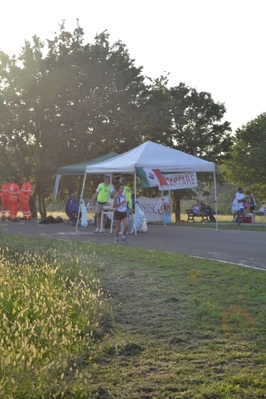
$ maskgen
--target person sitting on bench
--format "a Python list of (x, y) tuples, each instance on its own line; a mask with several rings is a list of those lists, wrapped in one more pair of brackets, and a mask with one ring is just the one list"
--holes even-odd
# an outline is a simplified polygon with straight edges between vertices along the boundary
[(209, 217), (210, 222), (216, 222), (216, 220), (215, 215), (214, 217), (215, 212), (211, 207), (210, 205), (206, 205), (204, 201), (202, 199), (200, 202), (202, 214)]
[[(72, 193), (71, 196), (70, 200), (69, 198), (66, 204), (65, 211), (70, 220), (73, 224), (76, 224), (79, 211), (79, 206), (76, 193)], [(80, 212), (79, 219), (81, 219), (81, 214)]]
[(193, 212), (195, 216), (202, 216), (202, 217), (204, 216), (202, 211), (201, 209), (201, 205), (199, 200), (198, 199), (196, 203), (193, 207)]

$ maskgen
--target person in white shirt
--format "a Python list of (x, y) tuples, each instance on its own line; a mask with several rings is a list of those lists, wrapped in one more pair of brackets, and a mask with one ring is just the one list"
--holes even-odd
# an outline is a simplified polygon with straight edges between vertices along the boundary
[(116, 221), (115, 239), (114, 242), (116, 245), (119, 241), (118, 237), (121, 227), (121, 222), (123, 222), (123, 227), (124, 227), (122, 236), (121, 241), (123, 242), (127, 242), (126, 235), (128, 228), (128, 223), (127, 212), (128, 202), (126, 199), (124, 192), (124, 185), (120, 182), (117, 187), (117, 193), (114, 198), (113, 208), (116, 208), (114, 217)]
[(245, 197), (244, 192), (242, 187), (239, 187), (237, 192), (235, 198), (236, 199), (238, 203), (239, 209), (237, 213), (237, 225), (241, 225), (240, 224), (245, 218), (245, 212), (244, 204), (246, 200)]
[[(130, 187), (126, 185), (126, 181), (125, 177), (121, 177), (118, 182), (124, 185), (124, 191), (123, 193), (128, 203), (127, 211), (128, 225), (128, 229), (127, 234), (131, 234), (134, 233), (133, 227), (132, 216), (133, 211), (132, 206), (132, 196)], [(119, 233), (119, 234), (123, 234), (123, 225), (121, 222), (121, 230)]]
[(202, 212), (200, 200), (197, 200), (196, 204), (193, 205), (193, 211), (194, 215), (201, 216), (203, 217), (203, 212)]

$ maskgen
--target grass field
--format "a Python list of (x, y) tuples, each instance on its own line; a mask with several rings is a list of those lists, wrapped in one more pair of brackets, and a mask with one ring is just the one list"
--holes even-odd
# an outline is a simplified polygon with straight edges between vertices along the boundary
[(123, 399), (224, 398), (266, 398), (266, 340), (265, 331), (266, 309), (266, 277), (265, 272), (239, 268), (228, 264), (159, 251), (137, 250), (131, 248), (79, 243), (22, 237), (8, 237), (1, 235), (0, 270), (1, 291), (0, 300), (0, 362), (1, 366), (0, 397), (4, 399), (15, 398), (80, 398), (103, 399), (119, 398)]
[[(218, 215), (218, 219), (217, 217), (219, 223), (231, 223), (233, 219), (232, 215)], [(54, 217), (59, 216), (63, 218), (63, 220), (68, 220), (68, 218), (65, 213), (66, 212), (58, 211), (54, 211), (53, 214)], [(260, 225), (261, 224), (266, 224), (266, 218), (264, 217), (257, 216), (256, 219), (256, 224)], [(187, 220), (187, 215), (183, 213), (180, 215), (181, 221), (182, 219), (185, 223)], [(175, 223), (175, 218), (173, 214), (172, 214), (171, 218), (171, 222), (174, 223)], [(200, 219), (199, 219), (193, 224), (195, 225), (200, 224)], [(20, 212), (18, 212), (18, 218), (20, 218), (22, 217), (22, 213)], [(93, 214), (89, 214), (88, 217), (93, 218), (94, 216)], [(192, 222), (189, 222), (190, 226)]]
[[(191, 226), (199, 228), (213, 228), (215, 223), (201, 223), (201, 220), (199, 219), (195, 222), (186, 222), (188, 217), (184, 214), (181, 214), (181, 218), (184, 222), (175, 223), (174, 215), (172, 215), (171, 220), (172, 225), (175, 225), (185, 227), (191, 227)], [(255, 224), (241, 224), (240, 227), (242, 230), (253, 231), (266, 231), (266, 219), (263, 217), (257, 217)], [(232, 215), (218, 215), (219, 229), (226, 229), (231, 230), (236, 228), (235, 224), (232, 221)], [(53, 215), (63, 217), (63, 220), (68, 220), (67, 216), (62, 212), (58, 212)], [(90, 215), (90, 218), (93, 218), (93, 215)]]
[[(221, 222), (231, 222), (232, 220), (232, 215), (218, 215), (218, 221)], [(56, 216), (60, 216), (65, 220), (69, 219), (68, 218), (64, 211), (55, 211), (52, 213)], [(187, 221), (187, 215), (184, 213), (182, 213), (181, 216), (181, 220)], [(22, 218), (22, 213), (20, 210), (18, 213), (18, 218)], [(174, 224), (175, 218), (174, 220), (174, 215), (172, 215), (171, 220)], [(257, 217), (257, 221), (259, 222), (260, 221), (260, 217)], [(265, 221), (266, 223), (266, 220)]]

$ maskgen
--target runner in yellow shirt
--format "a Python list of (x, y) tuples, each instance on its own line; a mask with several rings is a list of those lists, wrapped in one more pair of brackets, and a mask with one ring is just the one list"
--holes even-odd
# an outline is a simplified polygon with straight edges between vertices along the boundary
[[(90, 203), (95, 203), (96, 201), (96, 228), (95, 233), (105, 232), (105, 231), (104, 227), (100, 232), (101, 211), (102, 213), (103, 207), (104, 205), (110, 201), (110, 197), (114, 196), (115, 195), (115, 191), (113, 186), (110, 182), (110, 176), (105, 174), (104, 178), (104, 182), (99, 184), (92, 198), (89, 202)], [(105, 227), (107, 219), (107, 215), (104, 215), (103, 224)]]

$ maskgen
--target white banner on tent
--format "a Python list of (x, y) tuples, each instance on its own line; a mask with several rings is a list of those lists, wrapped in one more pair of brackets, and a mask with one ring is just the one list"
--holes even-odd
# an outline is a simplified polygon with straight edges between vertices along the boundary
[(190, 188), (197, 187), (198, 183), (197, 182), (197, 174), (195, 173), (177, 173), (173, 174), (163, 174), (164, 179), (167, 181), (167, 185), (163, 185), (159, 186), (160, 191), (167, 190), (173, 190)]
[(142, 196), (137, 199), (139, 203), (141, 209), (144, 213), (146, 218), (147, 223), (150, 222), (162, 222), (163, 220), (163, 204), (164, 202), (169, 204), (169, 196), (165, 196), (157, 198), (151, 198)]

